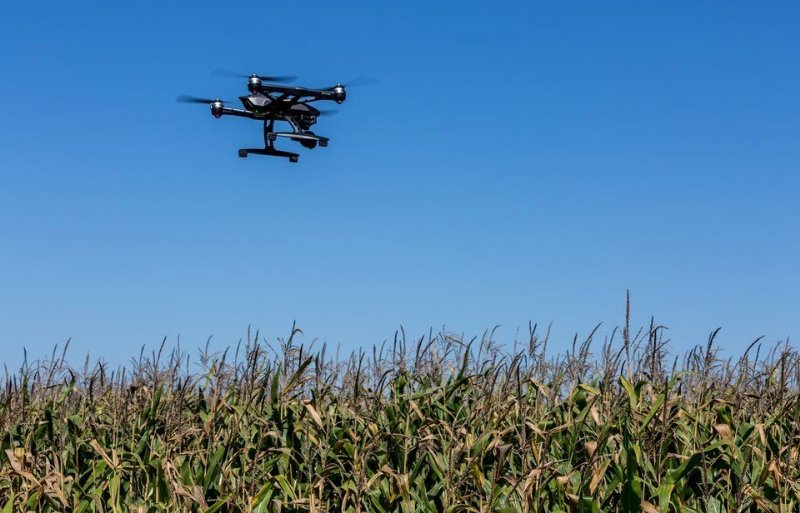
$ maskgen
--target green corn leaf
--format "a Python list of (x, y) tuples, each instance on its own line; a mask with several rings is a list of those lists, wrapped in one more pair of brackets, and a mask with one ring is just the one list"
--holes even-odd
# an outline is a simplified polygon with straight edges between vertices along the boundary
[(14, 513), (13, 509), (14, 503), (14, 496), (12, 493), (11, 495), (7, 500), (5, 504), (1, 510), (0, 509), (0, 513)]
[(627, 394), (629, 399), (629, 403), (631, 411), (636, 411), (639, 400), (638, 399), (638, 395), (636, 391), (632, 385), (628, 381), (625, 377), (621, 376), (620, 375), (619, 380), (620, 384), (622, 385)]

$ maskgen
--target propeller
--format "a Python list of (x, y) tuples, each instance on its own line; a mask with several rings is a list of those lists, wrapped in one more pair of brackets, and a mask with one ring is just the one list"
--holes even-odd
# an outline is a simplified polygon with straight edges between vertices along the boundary
[(211, 104), (218, 101), (224, 103), (229, 103), (225, 100), (221, 100), (218, 98), (214, 99), (202, 98), (186, 95), (181, 95), (176, 98), (176, 102), (184, 103), (207, 104)]
[(245, 74), (223, 69), (217, 69), (212, 72), (212, 76), (223, 78), (248, 78), (255, 76), (259, 79), (266, 82), (279, 83), (290, 82), (296, 80), (297, 76), (270, 76), (251, 74)]
[(377, 80), (371, 77), (363, 75), (360, 75), (344, 83), (341, 83), (334, 86), (329, 87), (325, 89), (330, 91), (339, 86), (343, 86), (347, 88), (352, 87), (357, 87), (376, 84), (379, 82)]
[(335, 115), (339, 113), (340, 112), (339, 110), (331, 109), (317, 109), (319, 112), (319, 116), (323, 116), (327, 117)]

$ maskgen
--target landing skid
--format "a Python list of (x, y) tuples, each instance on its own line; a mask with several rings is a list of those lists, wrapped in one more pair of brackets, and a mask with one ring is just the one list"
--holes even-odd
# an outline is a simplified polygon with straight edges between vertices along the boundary
[(298, 162), (299, 154), (275, 149), (274, 147), (265, 147), (267, 148), (255, 149), (238, 149), (238, 156), (241, 158), (246, 158), (250, 154), (254, 154), (289, 158), (290, 162), (294, 163)]

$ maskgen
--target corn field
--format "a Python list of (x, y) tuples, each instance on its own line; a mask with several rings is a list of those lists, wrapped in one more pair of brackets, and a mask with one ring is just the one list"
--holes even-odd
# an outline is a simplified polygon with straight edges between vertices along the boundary
[(323, 345), (302, 346), (300, 329), (271, 343), (254, 334), (226, 352), (144, 351), (124, 367), (112, 369), (101, 361), (71, 367), (60, 349), (47, 360), (26, 363), (17, 371), (7, 372), (0, 395), (0, 513), (23, 512), (277, 512), (408, 513), (415, 512), (586, 513), (609, 512), (800, 512), (800, 355), (787, 343), (763, 347), (758, 340), (734, 358), (721, 357), (711, 333), (708, 342), (684, 354), (671, 356), (663, 327), (653, 324), (635, 333), (627, 325), (601, 338), (595, 331), (560, 354), (548, 354), (548, 334), (532, 325), (523, 340), (499, 345), (490, 333), (473, 341), (444, 332), (409, 341), (402, 332), (382, 346), (341, 358)]

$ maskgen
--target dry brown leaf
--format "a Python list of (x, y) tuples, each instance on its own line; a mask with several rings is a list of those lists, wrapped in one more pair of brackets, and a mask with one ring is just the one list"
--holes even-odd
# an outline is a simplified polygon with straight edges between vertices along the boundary
[(720, 435), (723, 438), (727, 440), (732, 440), (734, 436), (733, 432), (728, 424), (717, 424), (713, 427)]
[(321, 417), (310, 401), (304, 401), (304, 406), (307, 411), (314, 421), (318, 428), (322, 429), (323, 425)]
[(589, 486), (590, 493), (593, 494), (597, 488), (603, 477), (607, 469), (610, 464), (610, 461), (606, 461), (603, 465), (594, 472), (591, 480)]
[(537, 467), (530, 472), (527, 477), (525, 481), (524, 488), (524, 495), (522, 496), (527, 496), (535, 491), (535, 486), (537, 483), (537, 479), (541, 474), (543, 472), (543, 468)]
[(408, 403), (410, 407), (419, 418), (419, 419), (424, 420), (425, 416), (415, 401), (412, 400)]
[(585, 446), (587, 453), (588, 454), (590, 458), (592, 458), (597, 449), (598, 443), (597, 441), (588, 441), (590, 442), (586, 442)]
[(759, 434), (760, 439), (763, 446), (766, 446), (767, 443), (766, 438), (765, 428), (763, 423), (759, 423), (755, 425), (755, 427)]
[(642, 510), (646, 513), (661, 513), (659, 509), (654, 505), (651, 503), (647, 501), (642, 501), (640, 505)]
[(592, 405), (590, 409), (590, 413), (594, 421), (597, 426), (602, 426), (603, 424), (601, 417), (597, 408), (596, 405)]
[(779, 464), (776, 460), (772, 460), (769, 465), (768, 470), (772, 475), (775, 482), (778, 487), (780, 487), (782, 475), (779, 468)]
[(535, 440), (532, 440), (530, 444), (534, 459), (534, 460), (537, 465), (540, 464), (541, 460), (541, 452), (537, 443)]
[(18, 458), (16, 450), (6, 449), (6, 454), (8, 458), (12, 468), (15, 472), (20, 473), (23, 471), (22, 461)]
[(101, 457), (112, 469), (116, 467), (115, 463), (103, 448), (99, 444), (95, 438), (89, 444)]
[(29, 472), (25, 471), (23, 466), (21, 462), (17, 459), (14, 453), (10, 448), (5, 451), (11, 465), (12, 469), (14, 472), (35, 484), (37, 486), (41, 487), (41, 485), (34, 475)]

